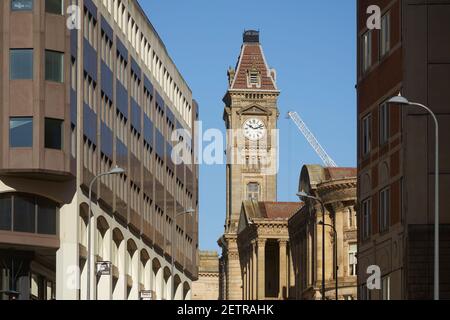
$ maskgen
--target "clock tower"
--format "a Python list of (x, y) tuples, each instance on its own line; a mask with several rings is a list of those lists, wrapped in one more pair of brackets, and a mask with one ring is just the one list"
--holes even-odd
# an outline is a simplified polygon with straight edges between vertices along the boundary
[(228, 89), (223, 100), (225, 104), (223, 117), (227, 131), (226, 206), (225, 235), (219, 240), (219, 244), (222, 248), (221, 269), (221, 299), (242, 299), (242, 283), (237, 244), (238, 226), (243, 201), (250, 200), (261, 202), (275, 202), (277, 197), (278, 143), (277, 122), (279, 114), (277, 104), (278, 97), (280, 93), (276, 84), (276, 71), (269, 68), (260, 43), (259, 31), (244, 31), (241, 50), (236, 67), (228, 69)]

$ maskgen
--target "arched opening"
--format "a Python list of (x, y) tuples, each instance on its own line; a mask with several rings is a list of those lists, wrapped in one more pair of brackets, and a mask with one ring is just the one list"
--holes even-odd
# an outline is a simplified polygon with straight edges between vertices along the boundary
[(141, 265), (140, 268), (140, 273), (139, 278), (140, 290), (151, 290), (151, 279), (152, 273), (150, 261), (150, 257), (147, 251), (148, 250), (143, 249), (142, 251), (141, 249), (140, 260)]
[(79, 208), (78, 225), (78, 241), (80, 245), (79, 256), (79, 269), (80, 271), (79, 298), (84, 301), (87, 297), (87, 245), (88, 233), (87, 233), (89, 214), (89, 208), (86, 203), (82, 203)]
[[(109, 225), (104, 217), (101, 216), (97, 218), (96, 225), (95, 250), (96, 258), (96, 262), (111, 261), (111, 255), (110, 253), (112, 244), (110, 240), (110, 234)], [(109, 276), (99, 274), (98, 273), (96, 277), (97, 281), (97, 287), (96, 289), (97, 299), (102, 300), (108, 300), (111, 298), (110, 295), (111, 288), (110, 287)]]
[(183, 299), (186, 300), (191, 300), (191, 298), (192, 300), (191, 293), (192, 295), (191, 288), (188, 282), (185, 282), (183, 286)]
[(163, 282), (163, 273), (160, 262), (156, 257), (152, 262), (152, 279), (153, 277), (152, 289), (155, 293), (157, 301), (158, 300), (162, 300), (163, 298), (163, 291), (164, 287)]
[(164, 267), (163, 279), (164, 285), (163, 296), (163, 300), (171, 300), (172, 298), (172, 288), (171, 284), (172, 276), (170, 271), (168, 267), (166, 267), (165, 269)]
[(179, 276), (177, 275), (175, 275), (174, 279), (175, 295), (175, 299), (173, 300), (182, 300), (184, 299), (182, 282)]
[(127, 259), (126, 264), (127, 286), (128, 299), (133, 300), (138, 300), (139, 288), (139, 256), (137, 253), (137, 245), (133, 240), (129, 239), (127, 242), (127, 248), (126, 253)]
[(123, 268), (123, 258), (120, 254), (120, 249), (123, 244), (122, 243), (124, 239), (123, 235), (119, 229), (114, 229), (113, 234), (113, 239), (111, 257), (111, 261), (113, 265), (117, 268), (118, 268), (119, 273), (122, 273), (124, 271)]
[(113, 230), (112, 239), (113, 239), (112, 244), (111, 256), (112, 268), (112, 276), (113, 274), (112, 284), (113, 298), (116, 300), (125, 300), (124, 291), (125, 289), (122, 284), (118, 284), (119, 275), (124, 274), (125, 263), (124, 258), (124, 245), (125, 247), (124, 237), (120, 230), (116, 228)]
[(108, 240), (107, 242), (107, 238), (109, 230), (109, 225), (106, 220), (105, 218), (100, 216), (97, 220), (96, 244), (96, 254), (98, 258), (99, 261), (109, 261), (110, 257), (109, 250), (109, 246), (110, 244)]
[(87, 249), (87, 239), (88, 233), (87, 235), (88, 219), (88, 213), (89, 209), (87, 204), (85, 203), (80, 204), (79, 217), (78, 222), (79, 220), (78, 228), (79, 242), (83, 247)]

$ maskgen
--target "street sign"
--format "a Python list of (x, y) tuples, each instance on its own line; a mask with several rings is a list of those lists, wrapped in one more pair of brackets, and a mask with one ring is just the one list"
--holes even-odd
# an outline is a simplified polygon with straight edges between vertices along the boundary
[(107, 276), (111, 275), (111, 269), (112, 263), (108, 261), (101, 261), (103, 262), (98, 262), (96, 263), (96, 267), (97, 275), (100, 276), (106, 275)]
[(140, 300), (154, 300), (154, 292), (150, 290), (142, 290), (144, 291), (140, 291)]

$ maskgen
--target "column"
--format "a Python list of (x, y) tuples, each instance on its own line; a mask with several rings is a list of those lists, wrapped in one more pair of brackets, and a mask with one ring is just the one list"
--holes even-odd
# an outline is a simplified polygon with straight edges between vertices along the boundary
[(243, 300), (247, 300), (247, 278), (248, 274), (247, 261), (246, 252), (243, 252), (243, 261), (242, 271), (243, 269), (242, 275), (243, 281), (242, 288), (243, 296)]
[(256, 301), (257, 297), (257, 251), (256, 252), (257, 249), (256, 242), (253, 242), (252, 245), (252, 269), (251, 280), (252, 284), (251, 291), (251, 299)]
[(246, 249), (246, 253), (245, 257), (246, 261), (245, 263), (246, 269), (245, 288), (245, 300), (250, 300), (250, 277), (251, 272), (250, 261), (250, 253), (251, 255), (250, 247), (247, 247)]
[[(98, 284), (97, 293), (97, 300), (112, 300), (112, 275), (108, 276), (104, 275), (105, 276), (100, 276)], [(112, 261), (111, 246), (112, 248), (112, 230), (108, 228), (105, 235), (103, 240), (103, 244), (105, 247), (104, 253), (107, 253), (102, 257), (104, 261)]]
[(288, 253), (289, 267), (288, 292), (288, 298), (290, 299), (295, 297), (294, 290), (296, 286), (295, 276), (294, 259), (294, 250), (296, 250), (296, 249), (292, 242), (289, 242), (288, 247)]
[[(96, 254), (97, 254), (96, 248), (97, 230), (97, 219), (98, 215), (95, 213), (96, 209), (93, 203), (91, 208), (92, 212), (90, 231), (91, 235), (90, 252), (91, 252), (90, 257), (91, 261), (90, 266), (90, 300), (96, 300), (97, 294), (97, 285), (96, 264), (97, 258)], [(87, 245), (89, 247), (89, 238)], [(89, 249), (88, 250), (88, 256), (89, 254)]]
[(252, 249), (251, 245), (248, 247), (247, 248), (247, 271), (247, 276), (246, 280), (247, 286), (246, 290), (247, 292), (246, 298), (247, 300), (251, 300), (251, 276), (252, 270), (251, 261)]
[(126, 245), (126, 241), (122, 240), (119, 246), (117, 254), (118, 254), (118, 264), (117, 268), (119, 269), (119, 277), (116, 284), (115, 289), (113, 293), (113, 300), (127, 300), (127, 288), (126, 265), (127, 254)]
[(56, 300), (78, 300), (79, 296), (80, 280), (78, 235), (79, 215), (77, 199), (78, 196), (76, 192), (70, 204), (67, 204), (61, 207), (59, 211), (59, 223), (60, 247), (57, 251), (56, 256)]
[(257, 241), (257, 251), (258, 249), (257, 256), (257, 294), (258, 300), (264, 300), (265, 298), (265, 252), (266, 240), (262, 239)]
[(287, 240), (283, 239), (280, 239), (279, 242), (279, 299), (282, 300), (287, 297), (288, 286), (287, 281), (287, 247)]

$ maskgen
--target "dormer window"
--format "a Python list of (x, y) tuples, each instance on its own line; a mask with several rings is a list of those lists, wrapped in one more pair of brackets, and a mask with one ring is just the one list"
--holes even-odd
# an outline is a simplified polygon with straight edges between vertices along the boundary
[(260, 75), (258, 71), (257, 70), (253, 70), (248, 72), (248, 87), (255, 87), (255, 86), (259, 88), (261, 85)]
[(257, 72), (251, 72), (250, 75), (250, 83), (253, 85), (257, 85), (259, 81), (258, 80), (259, 77)]

